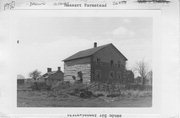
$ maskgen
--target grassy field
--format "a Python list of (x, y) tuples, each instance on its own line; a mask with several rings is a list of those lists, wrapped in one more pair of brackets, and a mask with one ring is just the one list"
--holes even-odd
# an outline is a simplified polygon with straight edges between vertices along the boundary
[(76, 96), (71, 95), (65, 92), (57, 91), (59, 92), (49, 91), (39, 91), (25, 90), (21, 88), (22, 89), (18, 89), (17, 94), (17, 107), (151, 107), (152, 105), (152, 95), (151, 91), (137, 91), (139, 90), (122, 91), (123, 96), (113, 97), (101, 96), (99, 97), (83, 98)]

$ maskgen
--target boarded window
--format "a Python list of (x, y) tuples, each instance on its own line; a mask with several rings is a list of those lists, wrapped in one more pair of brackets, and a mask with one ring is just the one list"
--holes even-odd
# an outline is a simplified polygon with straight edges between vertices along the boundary
[(95, 73), (95, 79), (99, 79), (97, 80), (101, 79), (101, 71), (100, 70), (96, 70)]

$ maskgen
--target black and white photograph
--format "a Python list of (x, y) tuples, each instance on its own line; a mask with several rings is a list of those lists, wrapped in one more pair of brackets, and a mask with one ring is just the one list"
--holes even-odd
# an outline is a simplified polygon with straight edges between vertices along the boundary
[(23, 17), (16, 21), (15, 28), (16, 29), (13, 37), (17, 42), (17, 66), (17, 107), (152, 107), (152, 102), (153, 76), (152, 63), (153, 17), (42, 17), (31, 17), (29, 18)]
[(180, 75), (179, 30), (179, 0), (100, 0), (96, 1), (92, 0), (12, 0), (0, 0), (0, 118), (84, 118), (179, 118), (180, 88)]

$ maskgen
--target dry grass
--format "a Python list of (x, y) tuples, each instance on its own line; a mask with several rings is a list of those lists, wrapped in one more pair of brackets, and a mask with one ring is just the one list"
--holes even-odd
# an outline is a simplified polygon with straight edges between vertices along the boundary
[(152, 99), (149, 95), (149, 97), (134, 97), (136, 98), (130, 97), (112, 97), (114, 98), (102, 96), (100, 97), (95, 97), (87, 99), (84, 99), (76, 96), (72, 96), (68, 94), (63, 94), (65, 93), (59, 94), (61, 93), (55, 95), (52, 93), (51, 93), (44, 91), (18, 91), (17, 95), (17, 106), (20, 107), (151, 107), (152, 103)]
[[(151, 91), (131, 90), (120, 89), (118, 88), (117, 90), (113, 89), (114, 91), (113, 93), (112, 90), (109, 90), (110, 86), (104, 90), (102, 88), (104, 87), (101, 87), (101, 89), (97, 86), (93, 88), (92, 86), (80, 84), (69, 84), (61, 83), (58, 85), (50, 91), (44, 90), (38, 90), (33, 91), (29, 89), (31, 87), (30, 86), (26, 84), (21, 86), (18, 86), (17, 97), (17, 106), (20, 107), (151, 107), (152, 105), (152, 93)], [(74, 92), (76, 90), (83, 90), (81, 89), (86, 89), (92, 91), (93, 95), (93, 96), (87, 99), (84, 99), (78, 96), (71, 95), (70, 93)], [(108, 97), (106, 96), (111, 95), (113, 96)]]

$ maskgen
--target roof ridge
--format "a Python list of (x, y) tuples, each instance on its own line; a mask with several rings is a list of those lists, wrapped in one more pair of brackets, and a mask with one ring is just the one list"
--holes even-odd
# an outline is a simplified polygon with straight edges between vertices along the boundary
[(67, 61), (75, 59), (87, 57), (91, 56), (97, 52), (98, 51), (109, 45), (112, 45), (112, 43), (110, 43), (96, 47), (83, 50), (78, 52), (63, 60), (63, 61)]
[(103, 45), (96, 47), (91, 48), (82, 50), (80, 51), (79, 52), (87, 50), (95, 49), (96, 48), (100, 48), (111, 44), (106, 44), (104, 45)]

